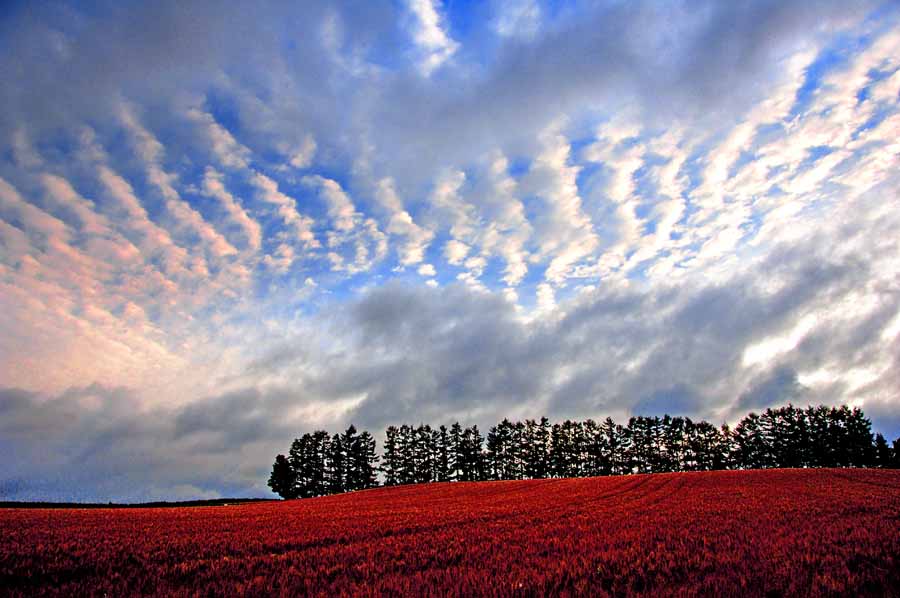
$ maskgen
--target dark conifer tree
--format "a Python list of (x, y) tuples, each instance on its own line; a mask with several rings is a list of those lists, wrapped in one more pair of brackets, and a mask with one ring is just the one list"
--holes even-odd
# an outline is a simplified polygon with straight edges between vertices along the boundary
[(660, 422), (663, 436), (663, 446), (660, 458), (660, 470), (666, 472), (683, 471), (687, 448), (686, 428), (688, 422), (682, 417), (672, 417), (665, 415)]
[(485, 458), (483, 452), (483, 447), (484, 439), (478, 429), (477, 424), (465, 429), (462, 436), (460, 451), (460, 479), (463, 481), (476, 481), (487, 479), (486, 475)]
[(379, 459), (376, 452), (376, 441), (367, 430), (352, 438), (352, 444), (348, 451), (347, 490), (358, 490), (370, 488), (377, 486), (377, 463)]
[(432, 442), (431, 426), (421, 424), (415, 429), (414, 440), (414, 461), (415, 465), (414, 482), (419, 483), (425, 483), (433, 481), (434, 463), (436, 450)]
[(462, 455), (463, 430), (459, 422), (454, 422), (450, 429), (448, 454), (449, 452), (450, 480), (460, 480), (463, 460)]
[(273, 492), (285, 499), (291, 499), (297, 496), (295, 487), (296, 477), (294, 470), (289, 461), (282, 453), (276, 456), (271, 475), (268, 481), (268, 485)]
[(501, 473), (502, 465), (503, 439), (501, 438), (502, 430), (498, 430), (499, 425), (490, 427), (486, 436), (486, 450), (485, 459), (488, 479), (497, 480), (502, 479)]
[(775, 414), (773, 410), (769, 408), (759, 415), (758, 422), (760, 443), (759, 441), (757, 454), (758, 462), (758, 467), (765, 468), (769, 468), (778, 467), (777, 438), (778, 432), (777, 428), (778, 422)]
[(351, 424), (340, 437), (340, 442), (343, 450), (344, 460), (344, 482), (347, 491), (357, 489), (352, 480), (356, 477), (352, 471), (353, 464), (351, 458), (353, 447), (358, 437), (358, 432), (355, 426)]
[(803, 411), (790, 404), (774, 410), (776, 426), (775, 434), (773, 439), (777, 466), (782, 467), (796, 468), (805, 466), (809, 458), (809, 435), (807, 427), (807, 420)]
[(846, 453), (844, 460), (847, 466), (856, 467), (866, 467), (871, 465), (875, 458), (873, 443), (873, 437), (870, 421), (858, 407), (847, 411), (845, 418)]
[(611, 417), (607, 417), (601, 425), (600, 432), (603, 436), (608, 449), (609, 454), (608, 458), (609, 464), (609, 469), (608, 473), (601, 473), (601, 475), (618, 475), (632, 472), (628, 464), (628, 456), (630, 449), (627, 443), (626, 433), (622, 426), (615, 423)]
[(891, 467), (893, 459), (893, 452), (887, 442), (883, 435), (879, 433), (875, 436), (874, 449), (874, 466), (881, 468), (886, 468)]
[(549, 473), (548, 468), (550, 433), (550, 426), (549, 421), (546, 417), (542, 417), (540, 423), (530, 419), (525, 421), (522, 433), (523, 454), (523, 474), (525, 478), (538, 479), (547, 477)]
[(586, 476), (594, 476), (609, 475), (610, 464), (609, 459), (609, 449), (605, 435), (603, 433), (600, 425), (592, 419), (584, 421), (582, 426), (585, 442), (585, 461), (582, 467), (582, 474)]
[(305, 498), (323, 495), (329, 493), (327, 473), (329, 463), (330, 437), (326, 431), (317, 431), (312, 433), (308, 433), (293, 441), (289, 455), (288, 460), (295, 473), (295, 488), (296, 496)]
[(567, 445), (567, 440), (561, 423), (554, 423), (551, 428), (551, 435), (549, 457), (549, 463), (550, 473), (552, 477), (566, 477), (568, 472), (567, 456), (568, 452)]
[(380, 469), (384, 475), (384, 484), (388, 486), (398, 485), (401, 466), (398, 439), (399, 431), (396, 426), (390, 425), (385, 432), (385, 439), (382, 464)]
[(701, 433), (701, 429), (700, 424), (705, 422), (694, 423), (690, 418), (685, 418), (683, 432), (683, 448), (681, 460), (681, 471), (699, 471), (704, 470), (703, 458), (704, 454), (704, 439)]
[(728, 449), (726, 438), (722, 431), (706, 421), (695, 423), (688, 419), (686, 425), (688, 440), (687, 457), (685, 461), (685, 471), (706, 471), (726, 468)]
[(347, 479), (346, 462), (347, 455), (341, 435), (335, 434), (331, 439), (329, 447), (326, 473), (327, 483), (327, 493), (332, 494), (341, 493), (349, 489), (346, 484)]
[(400, 465), (398, 479), (400, 484), (408, 484), (415, 483), (417, 478), (417, 465), (416, 461), (417, 453), (415, 428), (405, 424), (400, 427), (398, 447), (400, 455)]
[(722, 446), (721, 451), (723, 462), (723, 466), (719, 469), (740, 469), (737, 460), (737, 453), (735, 439), (735, 433), (727, 423), (723, 423), (720, 429)]
[(628, 459), (629, 469), (637, 473), (652, 473), (657, 460), (654, 442), (654, 418), (639, 416), (634, 416), (629, 419), (626, 430), (629, 446)]
[(836, 464), (833, 457), (834, 445), (832, 437), (833, 426), (829, 408), (821, 405), (817, 407), (809, 406), (806, 410), (806, 415), (810, 441), (809, 446), (809, 459), (808, 466), (813, 467), (832, 467)]
[(900, 436), (893, 441), (892, 446), (892, 453), (891, 468), (896, 469), (900, 469)]
[(489, 430), (486, 441), (485, 465), (488, 479), (501, 480), (517, 479), (518, 473), (517, 453), (518, 453), (517, 441), (515, 437), (516, 427), (507, 419), (505, 419)]
[(451, 480), (451, 442), (450, 435), (446, 426), (441, 425), (437, 431), (435, 440), (437, 447), (436, 472), (436, 480), (440, 482), (446, 482)]
[(511, 474), (513, 479), (524, 479), (528, 450), (526, 443), (526, 427), (524, 422), (516, 421), (513, 427), (511, 437), (512, 446), (511, 449), (513, 465)]
[(768, 445), (761, 424), (759, 415), (751, 412), (738, 423), (733, 432), (732, 438), (734, 443), (735, 461), (738, 467), (742, 469), (756, 469), (766, 467), (768, 462)]

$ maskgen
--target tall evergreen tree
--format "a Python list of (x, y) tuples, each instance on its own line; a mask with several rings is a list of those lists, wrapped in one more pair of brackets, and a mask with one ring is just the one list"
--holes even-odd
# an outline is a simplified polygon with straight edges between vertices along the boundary
[(609, 475), (610, 467), (609, 452), (609, 448), (606, 437), (603, 433), (601, 426), (592, 419), (588, 419), (582, 425), (585, 441), (585, 462), (582, 467), (582, 473), (586, 476), (594, 476)]
[(845, 421), (846, 453), (844, 459), (847, 466), (856, 467), (863, 467), (870, 466), (875, 458), (873, 443), (873, 436), (870, 422), (859, 408), (847, 409)]
[(485, 457), (483, 453), (483, 446), (484, 440), (477, 426), (477, 424), (463, 430), (460, 446), (460, 481), (476, 481), (487, 479), (486, 474)]
[(398, 485), (401, 466), (401, 459), (398, 444), (399, 429), (395, 426), (391, 425), (385, 430), (385, 439), (382, 464), (380, 469), (384, 475), (384, 484), (388, 486)]
[(398, 473), (398, 480), (400, 484), (408, 484), (415, 483), (417, 479), (417, 466), (416, 459), (417, 455), (416, 446), (416, 432), (414, 427), (404, 424), (399, 428), (398, 443), (398, 451), (400, 455), (400, 465)]
[(874, 445), (874, 466), (881, 468), (886, 468), (891, 467), (893, 459), (893, 452), (887, 442), (883, 435), (879, 433), (876, 435)]
[(539, 423), (532, 419), (526, 420), (522, 434), (522, 442), (524, 446), (523, 465), (523, 475), (528, 478), (535, 479), (546, 478), (549, 474), (548, 464), (550, 444), (550, 423), (546, 417), (542, 417)]
[(295, 487), (296, 476), (293, 468), (285, 455), (281, 454), (276, 456), (271, 475), (268, 481), (268, 486), (277, 494), (285, 499), (296, 498), (297, 495)]
[(326, 471), (327, 483), (327, 490), (329, 494), (337, 494), (351, 489), (346, 486), (347, 476), (346, 460), (347, 454), (342, 436), (336, 433), (331, 439), (328, 452), (328, 458)]
[(896, 469), (900, 469), (900, 436), (893, 441), (892, 446), (892, 453), (891, 468)]
[(312, 433), (308, 433), (294, 440), (289, 453), (288, 460), (295, 473), (295, 496), (304, 498), (324, 495), (329, 492), (328, 474), (330, 443), (330, 438), (327, 432), (321, 430)]
[(419, 483), (425, 483), (433, 481), (434, 465), (436, 453), (436, 449), (433, 444), (432, 431), (430, 426), (421, 424), (415, 429), (414, 440), (414, 461), (415, 467), (414, 482)]
[(617, 475), (631, 473), (628, 454), (630, 453), (626, 431), (621, 425), (615, 423), (611, 417), (607, 417), (601, 425), (600, 432), (603, 436), (609, 452), (609, 475)]
[(830, 410), (826, 407), (821, 405), (816, 407), (810, 406), (806, 409), (807, 426), (809, 433), (809, 457), (808, 466), (813, 467), (834, 467), (836, 462), (833, 456), (834, 450), (834, 444), (832, 438), (832, 431), (835, 426), (831, 423)]
[(446, 482), (451, 480), (451, 442), (450, 435), (446, 426), (441, 425), (435, 433), (434, 441), (437, 447), (436, 469), (435, 480), (441, 482)]
[(462, 427), (458, 422), (454, 422), (451, 426), (449, 436), (449, 444), (448, 451), (449, 455), (450, 477), (451, 480), (460, 480), (462, 468), (462, 454), (463, 432)]
[(768, 463), (768, 446), (760, 420), (760, 416), (752, 412), (739, 421), (733, 432), (732, 439), (734, 444), (735, 460), (738, 467), (742, 469), (756, 469), (766, 467)]
[(379, 460), (376, 450), (376, 441), (368, 431), (364, 431), (352, 438), (352, 443), (348, 451), (347, 484), (347, 490), (360, 490), (374, 487), (378, 485), (377, 474), (378, 469), (376, 464)]

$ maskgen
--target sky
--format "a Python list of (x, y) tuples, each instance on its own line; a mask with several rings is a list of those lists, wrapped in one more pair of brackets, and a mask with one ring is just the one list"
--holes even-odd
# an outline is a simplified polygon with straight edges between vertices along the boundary
[(865, 0), (656, 0), (273, 2), (163, 2), (7, 2), (0, 26), (0, 500), (148, 500), (270, 495), (265, 484), (274, 456), (304, 432), (355, 425), (380, 435), (388, 424), (492, 424), (505, 417), (596, 418), (668, 414), (732, 423), (748, 412), (788, 403), (858, 405), (890, 440), (900, 431), (900, 4)]

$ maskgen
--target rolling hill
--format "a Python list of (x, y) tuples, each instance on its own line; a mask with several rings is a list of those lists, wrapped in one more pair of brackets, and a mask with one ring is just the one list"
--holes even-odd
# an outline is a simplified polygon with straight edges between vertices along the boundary
[(383, 488), (314, 499), (201, 508), (133, 509), (0, 509), (0, 594), (9, 595), (439, 595), (615, 595), (649, 593), (656, 595), (898, 595), (900, 591), (900, 471), (831, 469), (738, 471), (641, 475), (595, 478), (436, 484)]

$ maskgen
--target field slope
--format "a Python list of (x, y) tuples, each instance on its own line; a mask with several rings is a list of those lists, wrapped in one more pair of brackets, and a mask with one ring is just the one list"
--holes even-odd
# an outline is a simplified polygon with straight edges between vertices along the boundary
[(399, 595), (617, 595), (647, 592), (657, 595), (898, 595), (900, 591), (900, 472), (864, 470), (771, 470), (765, 471), (663, 474), (581, 479), (443, 484), (386, 488), (311, 500), (229, 506), (168, 509), (0, 509), (0, 595)]

